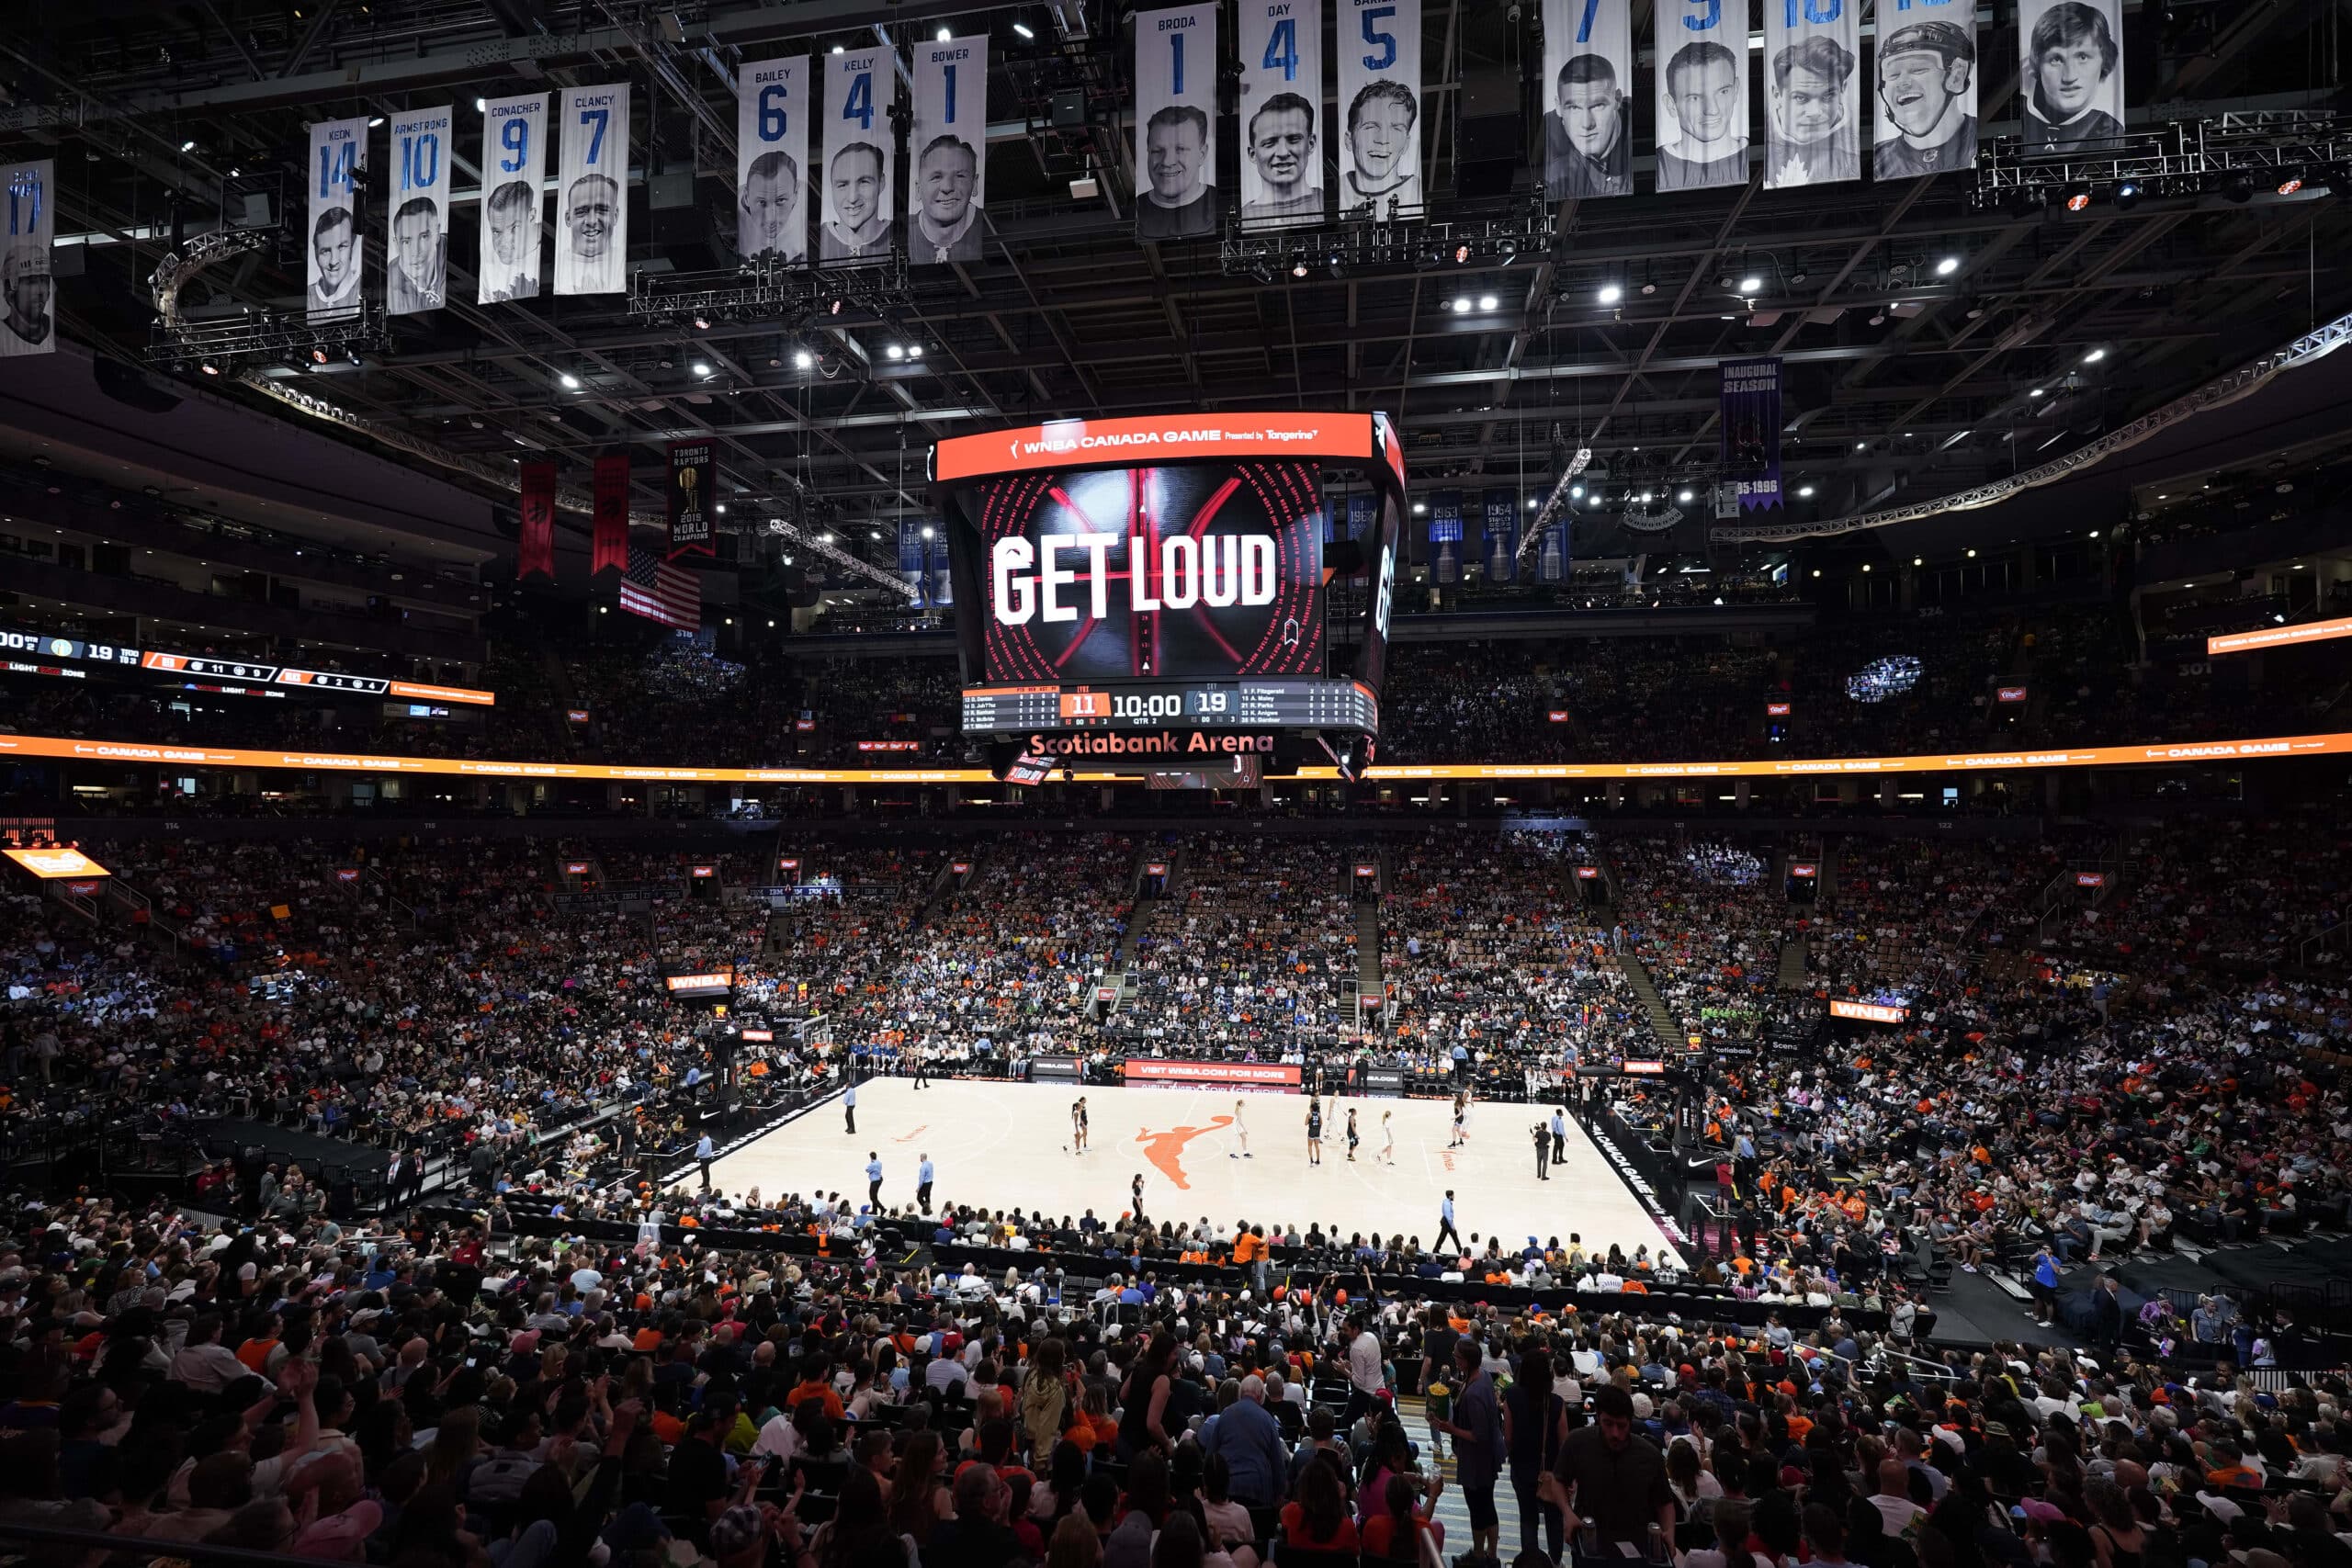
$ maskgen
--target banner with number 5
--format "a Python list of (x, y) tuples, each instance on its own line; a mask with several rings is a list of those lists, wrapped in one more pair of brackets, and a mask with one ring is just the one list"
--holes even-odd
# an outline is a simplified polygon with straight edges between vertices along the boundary
[(1655, 11), (1657, 75), (1657, 188), (1662, 192), (1745, 184), (1748, 177), (1749, 114), (1747, 53), (1747, 0), (1657, 0)]
[(558, 239), (556, 247), (555, 292), (560, 296), (618, 292), (627, 288), (628, 209), (630, 88), (626, 85), (566, 89), (561, 97)]
[(476, 268), (478, 303), (500, 303), (537, 298), (541, 287), (541, 239), (542, 184), (547, 164), (548, 94), (538, 93), (486, 101), (483, 107), (482, 197), (480, 205), (480, 245)]
[(1216, 44), (1217, 6), (1211, 3), (1139, 13), (1136, 17), (1135, 164), (1137, 177), (1136, 230), (1138, 239), (1160, 241), (1206, 237), (1216, 233), (1223, 215), (1222, 197), (1216, 186), (1218, 58)]
[(1364, 217), (1379, 221), (1419, 217), (1422, 208), (1421, 0), (1337, 0), (1340, 203), (1342, 217)]
[(1554, 201), (1631, 194), (1633, 52), (1629, 0), (1544, 0), (1544, 182), (1547, 199)]
[(1241, 0), (1237, 38), (1240, 53), (1239, 115), (1244, 138), (1239, 170), (1240, 218), (1244, 228), (1271, 229), (1314, 225), (1324, 222), (1326, 209), (1325, 157), (1333, 141), (1324, 122), (1321, 0)]
[(811, 107), (808, 93), (808, 62), (804, 56), (748, 64), (739, 73), (738, 175), (738, 234), (740, 254), (747, 259), (767, 255), (799, 264), (807, 261), (808, 131)]
[(825, 167), (820, 177), (823, 221), (820, 235), (820, 261), (833, 264), (874, 263), (886, 259), (892, 248), (894, 135), (890, 111), (897, 93), (897, 57), (887, 49), (868, 48), (827, 55), (824, 124)]

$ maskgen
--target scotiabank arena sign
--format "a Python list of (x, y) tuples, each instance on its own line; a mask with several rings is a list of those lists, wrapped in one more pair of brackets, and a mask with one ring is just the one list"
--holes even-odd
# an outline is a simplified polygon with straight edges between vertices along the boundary
[(1275, 737), (1268, 733), (1231, 733), (1197, 730), (1136, 733), (1084, 733), (1070, 735), (1032, 734), (1028, 739), (1029, 750), (1060, 755), (1095, 758), (1272, 754), (1276, 750)]
[(1295, 1087), (1302, 1083), (1302, 1069), (1295, 1065), (1149, 1059), (1131, 1059), (1125, 1063), (1122, 1070), (1126, 1080), (1137, 1082), (1181, 1082)]

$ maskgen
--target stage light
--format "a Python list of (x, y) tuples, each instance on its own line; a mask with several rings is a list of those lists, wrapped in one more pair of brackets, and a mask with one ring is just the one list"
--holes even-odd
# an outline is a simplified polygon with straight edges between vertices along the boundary
[(909, 346), (907, 350), (908, 358), (911, 360), (919, 360), (923, 357), (924, 350), (922, 344), (914, 344)]
[(1598, 294), (1599, 302), (1604, 305), (1614, 305), (1623, 299), (1623, 288), (1614, 282), (1603, 285)]
[(2039, 399), (2046, 395), (2044, 389), (2037, 387), (2030, 389), (2028, 396), (2031, 399)]
[(1571, 485), (1570, 493), (1572, 499), (1581, 499), (1585, 493), (1585, 488), (1580, 484)]
[(797, 351), (794, 355), (795, 367), (804, 370), (812, 368), (815, 364), (815, 356), (811, 352), (804, 348)]
[(1512, 236), (1505, 235), (1497, 242), (1497, 250), (1499, 256), (1507, 265), (1515, 260), (1519, 248), (1519, 242)]
[(2142, 197), (2142, 187), (2135, 182), (2127, 180), (2119, 185), (2115, 193), (2115, 204), (2119, 209), (2129, 210), (2138, 206)]
[(327, 362), (328, 355), (325, 349), (322, 346), (313, 346), (310, 352), (310, 356), (313, 364), (322, 365)]
[(695, 329), (701, 331), (708, 331), (710, 323), (707, 317), (701, 313), (696, 313), (692, 319)]
[(1861, 451), (1867, 449), (1867, 442), (1861, 441), (1858, 441), (1855, 445), (1855, 450)]
[(368, 129), (375, 129), (383, 127), (387, 123), (384, 116), (377, 116), (369, 118), (368, 123)]
[(1958, 271), (1962, 264), (1960, 258), (1949, 255), (1942, 258), (1937, 263), (1935, 270), (1939, 276), (1951, 276)]
[(2065, 186), (2064, 192), (2064, 204), (2066, 210), (2073, 213), (2083, 212), (2090, 205), (2092, 197), (2090, 187), (2086, 183), (2074, 182)]
[(578, 390), (582, 384), (577, 377), (570, 373), (562, 373), (560, 378), (561, 385), (568, 390)]
[(1799, 487), (1797, 493), (1800, 498), (1811, 498), (1815, 493), (1815, 487), (1809, 484)]
[(836, 55), (845, 53), (845, 46), (837, 43), (831, 47), (830, 52)]
[(1971, 547), (1966, 550), (1965, 554), (1968, 558), (1973, 558), (1977, 556), (1977, 551), (1974, 547)]
[(1739, 282), (1739, 292), (1744, 296), (1751, 296), (1758, 292), (1763, 285), (1760, 276), (1750, 275), (1741, 278)]
[(904, 359), (905, 352), (901, 344), (892, 344), (887, 346), (886, 353), (888, 357), (893, 361)]
[(933, 526), (926, 525), (922, 528), (922, 537), (926, 540), (932, 539), (935, 534)]
[(2099, 362), (2106, 356), (2106, 350), (2102, 347), (2098, 347), (2089, 350), (2083, 357), (2083, 364), (2095, 364)]
[(948, 42), (953, 37), (952, 28), (943, 25), (937, 31), (935, 36), (937, 42)]
[(1307, 275), (1309, 270), (1306, 263), (1303, 258), (1294, 263), (1291, 271), (1291, 275), (1294, 278), (1304, 279)]
[(1497, 296), (1489, 294), (1481, 296), (1477, 302), (1477, 308), (1482, 311), (1493, 311), (1498, 307), (1498, 299)]
[(2301, 173), (2287, 173), (2275, 188), (2279, 197), (2289, 197), (2296, 194), (2303, 188), (2305, 181)]
[(1456, 264), (1466, 264), (1472, 254), (1471, 248), (1467, 243), (1456, 246), (1453, 254), (1453, 258)]
[(1473, 307), (1473, 302), (1469, 296), (1459, 296), (1451, 300), (1451, 308), (1457, 313), (1468, 313)]
[(486, 105), (487, 101), (485, 97), (477, 96), (474, 106), (477, 112), (486, 112)]
[(1686, 488), (1678, 493), (1678, 502), (1681, 503), (1690, 503), (1693, 499), (1693, 492)]
[(208, 359), (200, 364), (201, 372), (209, 376), (218, 376), (220, 371), (217, 366)]
[(1016, 20), (1012, 25), (1012, 30), (1021, 38), (1025, 40), (1034, 40), (1035, 35), (1033, 29), (1026, 24)]
[(2230, 201), (2235, 204), (2244, 204), (2249, 201), (2253, 193), (2253, 183), (2251, 177), (2242, 170), (2227, 175), (2222, 185), (2222, 194)]
[(712, 367), (707, 362), (696, 361), (692, 367), (694, 374), (698, 377), (707, 378), (712, 374)]
[[(186, 153), (193, 152), (198, 145), (193, 138), (184, 141), (180, 147), (181, 152)], [(381, 124), (380, 119), (371, 123)]]
[(1419, 502), (1413, 503), (1411, 510), (1414, 514), (1418, 515), (1426, 514), (1426, 504)]

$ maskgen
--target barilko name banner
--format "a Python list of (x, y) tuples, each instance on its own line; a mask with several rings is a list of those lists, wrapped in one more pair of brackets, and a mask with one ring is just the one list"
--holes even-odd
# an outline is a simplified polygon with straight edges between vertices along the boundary
[(989, 37), (981, 34), (916, 44), (913, 66), (914, 115), (910, 165), (913, 185), (906, 239), (910, 262), (918, 265), (978, 262), (984, 231)]
[(480, 243), (477, 265), (477, 302), (490, 305), (537, 298), (542, 279), (541, 245), (542, 184), (547, 165), (548, 94), (538, 93), (487, 100), (483, 108), (482, 197), (479, 205)]
[(738, 156), (738, 245), (743, 258), (772, 257), (797, 264), (807, 261), (808, 130), (810, 115), (808, 59), (796, 57), (747, 64), (739, 74)]
[(820, 178), (822, 224), (820, 231), (819, 261), (827, 264), (868, 264), (887, 259), (892, 246), (894, 140), (889, 114), (897, 88), (896, 58), (886, 49), (864, 49), (825, 56), (825, 167)]
[(453, 110), (448, 107), (392, 116), (390, 130), (392, 177), (388, 225), (387, 314), (413, 314), (441, 308), (447, 301), (447, 215), (453, 141)]
[(359, 177), (367, 164), (368, 125), (365, 117), (311, 124), (308, 170), (310, 246), (307, 265), (306, 319), (314, 323), (357, 317), (364, 302), (361, 286), (365, 244), (358, 229), (357, 197)]
[(1216, 168), (1217, 92), (1216, 6), (1213, 3), (1137, 13), (1136, 23), (1134, 158), (1138, 175), (1136, 233), (1139, 239), (1162, 242), (1215, 235), (1223, 214), (1220, 195), (1214, 183)]
[(1385, 221), (1420, 217), (1422, 208), (1421, 0), (1337, 0), (1340, 197), (1341, 215)]
[(1634, 79), (1629, 0), (1544, 0), (1544, 55), (1541, 95), (1544, 105), (1544, 175), (1546, 197), (1550, 202), (1631, 194), (1632, 89)]
[(627, 191), (630, 133), (630, 88), (627, 85), (566, 89), (562, 97), (555, 291), (560, 297), (621, 292), (627, 288), (628, 213)]
[(1326, 215), (1325, 150), (1333, 141), (1324, 123), (1322, 0), (1241, 0), (1237, 31), (1240, 64), (1238, 118), (1243, 136), (1239, 171), (1240, 220), (1246, 229), (1275, 229), (1319, 224)]

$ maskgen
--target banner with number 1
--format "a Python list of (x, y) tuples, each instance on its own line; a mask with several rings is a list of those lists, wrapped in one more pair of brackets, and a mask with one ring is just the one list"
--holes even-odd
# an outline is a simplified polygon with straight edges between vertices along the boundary
[(1138, 13), (1136, 18), (1135, 165), (1137, 171), (1136, 231), (1139, 239), (1162, 241), (1205, 237), (1216, 234), (1223, 216), (1222, 197), (1214, 183), (1216, 172), (1217, 88), (1216, 5), (1210, 3)]
[(561, 96), (558, 230), (554, 291), (560, 296), (620, 292), (627, 288), (630, 88), (624, 85), (567, 89)]
[(1272, 229), (1321, 224), (1327, 213), (1325, 160), (1334, 141), (1325, 122), (1321, 0), (1241, 0), (1237, 39), (1240, 52), (1239, 118), (1244, 138), (1239, 170), (1240, 218), (1245, 229)]
[(978, 261), (984, 231), (989, 37), (983, 33), (915, 44), (913, 66), (913, 138), (910, 149), (911, 188), (906, 243), (910, 261), (922, 265)]

